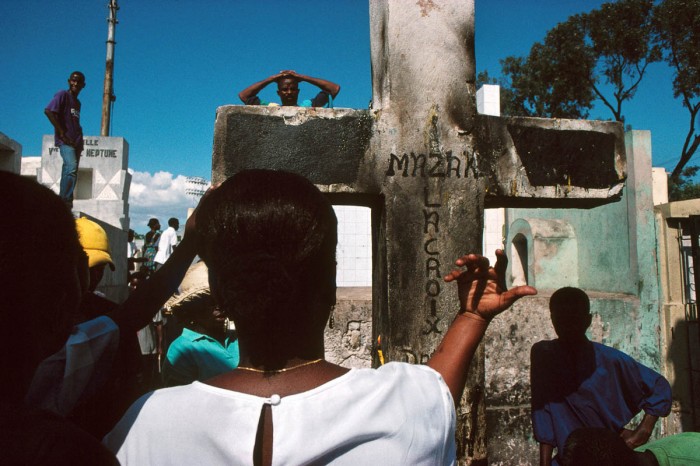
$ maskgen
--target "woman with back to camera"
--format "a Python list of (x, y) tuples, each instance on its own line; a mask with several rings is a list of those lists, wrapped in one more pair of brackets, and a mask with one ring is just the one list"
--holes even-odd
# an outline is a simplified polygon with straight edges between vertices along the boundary
[[(337, 221), (331, 205), (311, 182), (295, 174), (265, 170), (247, 170), (234, 175), (202, 200), (196, 216), (198, 252), (208, 266), (211, 292), (217, 304), (235, 323), (239, 336), (240, 367), (203, 382), (156, 391), (136, 402), (104, 441), (123, 464), (367, 464), (453, 464), (455, 460), (455, 406), (465, 384), (469, 363), (490, 320), (522, 296), (537, 293), (531, 286), (504, 291), (505, 258), (501, 252), (495, 268), (489, 268), (487, 259), (474, 255), (463, 256), (455, 264), (466, 269), (452, 272), (444, 279), (458, 282), (461, 309), (427, 366), (391, 362), (376, 369), (347, 369), (324, 361), (323, 332), (335, 299)], [(475, 300), (477, 282), (484, 287)]]

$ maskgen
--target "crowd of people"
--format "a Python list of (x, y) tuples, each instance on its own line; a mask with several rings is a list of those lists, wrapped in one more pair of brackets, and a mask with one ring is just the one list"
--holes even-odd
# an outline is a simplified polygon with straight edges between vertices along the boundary
[[(0, 170), (0, 209), (14, 224), (0, 232), (0, 322), (8, 331), (1, 341), (0, 454), (6, 464), (368, 464), (456, 464), (456, 405), (461, 397), (472, 360), (490, 322), (520, 298), (538, 293), (530, 285), (505, 289), (506, 256), (498, 250), (495, 265), (479, 254), (462, 255), (444, 281), (455, 284), (460, 305), (443, 339), (425, 366), (390, 361), (374, 369), (347, 369), (324, 360), (324, 330), (336, 300), (336, 266), (337, 220), (329, 200), (305, 177), (283, 171), (243, 170), (208, 192), (187, 221), (182, 241), (177, 242), (178, 220), (172, 217), (163, 233), (159, 221), (151, 218), (141, 253), (129, 236), (130, 296), (121, 304), (113, 303), (96, 291), (107, 267), (114, 267), (106, 232), (94, 221), (71, 216), (73, 173), (68, 171), (59, 196), (33, 181)], [(699, 464), (700, 434), (686, 433), (649, 442), (658, 418), (671, 412), (671, 388), (666, 378), (619, 351), (591, 341), (585, 336), (592, 318), (588, 296), (577, 288), (563, 288), (550, 296), (551, 321), (559, 338), (536, 343), (531, 350), (532, 423), (541, 465), (650, 465)], [(66, 167), (79, 157), (79, 136), (62, 122), (79, 114), (78, 94), (86, 82), (77, 71), (69, 77), (69, 91), (57, 94), (47, 109)], [(328, 81), (285, 71), (250, 86), (238, 95), (246, 104), (261, 105), (257, 92), (276, 81), (283, 105), (297, 105), (299, 81), (309, 82), (322, 89), (311, 105), (330, 105), (341, 87)], [(180, 325), (176, 337), (168, 339), (162, 325), (171, 318)], [(635, 416), (642, 417), (631, 430), (626, 428)]]
[[(19, 284), (1, 289), (2, 322), (14, 331), (1, 343), (4, 378), (0, 425), (3, 456), (15, 464), (116, 464), (221, 464), (319, 464), (375, 461), (392, 464), (453, 464), (455, 460), (455, 401), (460, 399), (471, 361), (490, 321), (521, 297), (537, 293), (531, 286), (504, 289), (505, 257), (501, 251), (493, 268), (485, 257), (471, 254), (461, 257), (445, 280), (456, 283), (461, 308), (426, 366), (389, 362), (376, 369), (346, 369), (324, 360), (323, 332), (335, 301), (336, 218), (330, 203), (312, 183), (297, 174), (266, 170), (241, 171), (205, 196), (185, 227), (185, 236), (162, 266), (141, 283), (121, 306), (82, 309), (95, 283), (112, 260), (102, 232), (86, 219), (75, 221), (59, 197), (41, 185), (0, 171), (0, 203), (16, 222), (16, 229), (3, 229), (0, 238), (3, 282)], [(571, 465), (570, 452), (594, 443), (575, 439), (589, 432), (579, 429), (597, 427), (620, 438), (625, 448), (646, 444), (657, 417), (668, 414), (671, 390), (664, 378), (623, 354), (584, 338), (590, 319), (588, 299), (579, 289), (563, 289), (551, 297), (552, 321), (559, 338), (533, 346), (533, 423), (537, 440), (544, 444), (542, 459), (548, 465), (554, 447), (560, 452), (553, 461)], [(136, 379), (132, 342), (168, 300), (187, 324), (163, 370), (170, 387), (140, 395), (130, 389)], [(698, 441), (696, 436), (649, 447), (652, 456)], [(646, 414), (634, 431), (625, 431), (625, 424), (641, 410)], [(48, 227), (54, 234), (35, 240)], [(211, 365), (211, 353), (225, 362)], [(235, 323), (235, 335), (231, 335), (227, 319)], [(198, 254), (204, 261), (190, 266)], [(642, 461), (652, 458), (640, 450)]]

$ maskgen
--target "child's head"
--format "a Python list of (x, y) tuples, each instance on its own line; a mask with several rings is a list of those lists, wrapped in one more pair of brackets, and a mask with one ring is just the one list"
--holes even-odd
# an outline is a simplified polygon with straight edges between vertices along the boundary
[(564, 451), (561, 457), (561, 465), (566, 466), (587, 466), (591, 465), (600, 466), (633, 466), (637, 464), (637, 458), (635, 452), (629, 448), (621, 437), (614, 432), (604, 428), (579, 428), (570, 434), (565, 443)]

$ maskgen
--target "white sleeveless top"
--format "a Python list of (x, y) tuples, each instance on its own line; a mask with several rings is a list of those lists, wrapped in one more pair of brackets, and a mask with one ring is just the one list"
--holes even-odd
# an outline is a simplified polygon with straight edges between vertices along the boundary
[(150, 465), (207, 464), (252, 465), (255, 439), (262, 406), (271, 404), (273, 424), (273, 465), (331, 464), (356, 466), (373, 463), (379, 465), (438, 465), (455, 463), (455, 409), (448, 388), (439, 374), (428, 367), (401, 363), (389, 363), (377, 369), (355, 369), (312, 390), (289, 396), (264, 398), (223, 389), (196, 382), (189, 385), (159, 390), (146, 395), (135, 403), (102, 442), (116, 454), (122, 465)]

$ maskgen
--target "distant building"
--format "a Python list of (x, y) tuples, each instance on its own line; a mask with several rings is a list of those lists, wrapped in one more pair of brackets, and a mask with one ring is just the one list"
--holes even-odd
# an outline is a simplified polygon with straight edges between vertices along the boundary
[(22, 146), (16, 141), (8, 137), (4, 133), (0, 132), (0, 170), (7, 171), (18, 174), (20, 173), (21, 167)]

